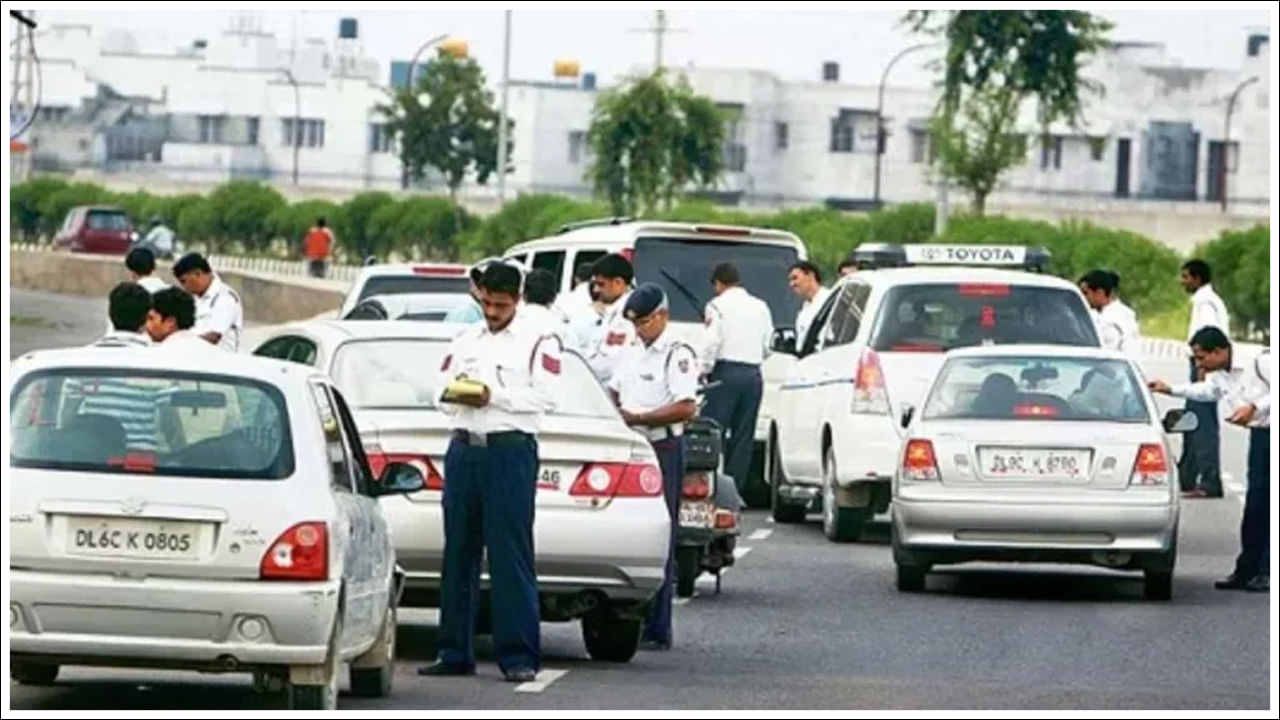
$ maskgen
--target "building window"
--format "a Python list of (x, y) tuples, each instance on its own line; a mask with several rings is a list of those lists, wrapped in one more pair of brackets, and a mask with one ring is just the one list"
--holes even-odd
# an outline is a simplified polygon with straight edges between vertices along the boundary
[(585, 131), (577, 130), (573, 130), (568, 132), (568, 159), (570, 164), (575, 165), (581, 164), (586, 153), (587, 147), (587, 136)]
[(250, 146), (256, 146), (259, 144), (260, 122), (260, 118), (256, 117), (246, 118), (246, 144)]
[(282, 119), (282, 146), (291, 147), (295, 140), (300, 147), (319, 148), (324, 147), (324, 121), (316, 119), (299, 119), (296, 129), (292, 118)]
[(373, 154), (388, 153), (392, 152), (393, 146), (393, 134), (384, 123), (371, 123), (369, 126), (369, 152)]
[(1041, 140), (1041, 169), (1046, 170), (1051, 168), (1055, 170), (1061, 169), (1063, 136), (1051, 135), (1044, 135)]
[(830, 153), (849, 153), (853, 151), (854, 129), (851, 119), (842, 114), (836, 118), (832, 118), (831, 124)]
[(844, 153), (857, 152), (870, 154), (875, 152), (882, 144), (877, 137), (876, 113), (863, 110), (841, 109), (831, 121), (831, 134), (829, 150), (834, 153)]
[(747, 149), (745, 145), (741, 143), (729, 143), (724, 146), (724, 156), (723, 158), (725, 171), (730, 172), (744, 172), (747, 158)]
[(775, 136), (775, 148), (780, 150), (785, 149), (789, 146), (789, 127), (787, 123), (783, 122), (775, 122), (774, 126)]
[(197, 116), (199, 133), (198, 137), (200, 144), (225, 144), (225, 138), (226, 116), (217, 116), (201, 115)]
[(1090, 147), (1090, 155), (1093, 162), (1102, 161), (1104, 157), (1107, 141), (1106, 137), (1090, 137), (1088, 140)]
[(929, 162), (933, 162), (932, 149), (930, 146), (928, 131), (914, 128), (910, 130), (911, 148), (911, 163), (916, 164), (920, 164), (925, 162), (927, 157)]

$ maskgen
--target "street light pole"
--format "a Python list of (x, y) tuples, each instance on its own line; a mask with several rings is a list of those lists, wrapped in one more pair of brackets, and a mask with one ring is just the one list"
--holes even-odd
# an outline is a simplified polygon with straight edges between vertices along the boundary
[[(424, 42), (418, 49), (413, 56), (408, 69), (407, 88), (411, 93), (416, 85), (416, 71), (420, 57), (429, 48), (447, 39), (448, 34), (442, 34), (431, 38)], [(401, 189), (407, 189), (409, 185), (409, 171), (408, 167), (404, 165), (402, 159), (402, 166)]]
[(280, 69), (293, 88), (295, 97), (295, 110), (291, 131), (293, 148), (292, 171), (292, 184), (296, 187), (299, 183), (299, 160), (301, 128), (300, 121), (300, 91), (298, 83), (292, 71), (286, 68)]
[(876, 117), (877, 129), (877, 143), (875, 151), (873, 203), (876, 208), (880, 207), (881, 187), (881, 171), (884, 142), (884, 134), (883, 111), (885, 84), (890, 71), (901, 58), (913, 52), (934, 46), (934, 43), (925, 43), (907, 47), (895, 55), (884, 68), (878, 88)]
[(498, 141), (497, 173), (498, 199), (500, 207), (505, 204), (505, 192), (508, 150), (508, 93), (510, 66), (511, 27), (512, 11), (508, 9), (504, 13), (504, 36), (503, 69)]
[(1231, 94), (1228, 100), (1224, 122), (1224, 133), (1221, 159), (1219, 164), (1220, 202), (1221, 212), (1226, 213), (1228, 209), (1228, 183), (1227, 167), (1230, 156), (1230, 139), (1231, 123), (1235, 105), (1241, 92), (1249, 85), (1259, 80), (1258, 76), (1253, 76), (1238, 85)]

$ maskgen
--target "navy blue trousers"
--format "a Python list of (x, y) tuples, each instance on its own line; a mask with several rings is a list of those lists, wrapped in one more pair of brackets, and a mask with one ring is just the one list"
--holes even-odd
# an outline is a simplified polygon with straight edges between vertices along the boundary
[(720, 385), (707, 391), (706, 402), (702, 415), (713, 419), (721, 424), (727, 435), (725, 451), (725, 472), (732, 477), (740, 494), (749, 479), (756, 424), (763, 393), (763, 381), (759, 366), (721, 361), (716, 364), (709, 378), (711, 382), (720, 381)]
[(1270, 432), (1269, 428), (1252, 428), (1250, 432), (1250, 442), (1248, 454), (1248, 471), (1246, 499), (1241, 526), (1241, 550), (1236, 560), (1235, 575), (1245, 579), (1269, 574), (1270, 485), (1271, 481), (1269, 464)]
[(671, 646), (673, 639), (672, 620), (675, 576), (676, 572), (675, 564), (676, 536), (685, 465), (685, 440), (681, 437), (652, 444), (658, 458), (663, 477), (663, 492), (671, 522), (670, 542), (663, 584), (653, 601), (644, 627), (642, 639)]
[[(1183, 452), (1179, 464), (1180, 485), (1183, 491), (1199, 488), (1212, 495), (1221, 496), (1223, 491), (1220, 473), (1220, 427), (1217, 402), (1197, 402), (1188, 400), (1185, 408), (1197, 417), (1199, 424), (1196, 430), (1184, 436)], [(1190, 376), (1192, 383), (1197, 381), (1197, 372), (1193, 361)]]
[(540, 670), (540, 612), (534, 558), (533, 533), (538, 443), (530, 435), (527, 441), (509, 445), (475, 447), (453, 440), (446, 454), (443, 505), (445, 535), (438, 659), (452, 665), (474, 667), (474, 638), (483, 552), (487, 551), (491, 585), (491, 612), (494, 642), (499, 666), (504, 671), (520, 669)]

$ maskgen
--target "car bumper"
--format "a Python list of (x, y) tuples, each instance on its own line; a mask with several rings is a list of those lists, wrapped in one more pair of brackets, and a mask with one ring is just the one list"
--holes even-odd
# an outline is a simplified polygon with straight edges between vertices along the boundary
[[(833, 448), (838, 472), (837, 483), (842, 488), (868, 483), (890, 483), (898, 466), (902, 440), (893, 423), (887, 415), (849, 414), (840, 418), (835, 431)], [(821, 488), (821, 480), (811, 480), (795, 479), (792, 483)], [(808, 498), (795, 497), (794, 502)]]
[(242, 666), (319, 664), (325, 660), (332, 623), (338, 606), (339, 583), (280, 583), (232, 580), (119, 579), (111, 576), (14, 570), (10, 574), (10, 656), (52, 656), (67, 664), (116, 664), (146, 667), (184, 667), (232, 670)]

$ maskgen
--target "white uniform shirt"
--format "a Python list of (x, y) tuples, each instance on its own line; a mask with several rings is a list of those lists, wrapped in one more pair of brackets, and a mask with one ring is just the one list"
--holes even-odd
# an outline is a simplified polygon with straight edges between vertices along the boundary
[(637, 341), (633, 323), (624, 316), (623, 311), (631, 293), (627, 293), (606, 309), (599, 322), (599, 329), (587, 358), (589, 364), (596, 377), (607, 386), (618, 365), (618, 358), (622, 350)]
[(676, 340), (669, 328), (648, 347), (642, 341), (628, 347), (620, 353), (618, 367), (607, 386), (618, 394), (621, 409), (634, 413), (648, 412), (680, 401), (696, 399), (699, 368), (696, 353), (691, 346)]
[(1140, 331), (1136, 316), (1132, 309), (1118, 299), (1113, 299), (1095, 315), (1098, 326), (1102, 347), (1136, 355), (1139, 348)]
[(198, 335), (192, 330), (179, 330), (169, 335), (156, 346), (162, 349), (183, 351), (181, 350), (205, 352), (213, 346)]
[(1253, 404), (1256, 410), (1253, 420), (1247, 425), (1252, 428), (1269, 428), (1270, 394), (1270, 352), (1261, 353), (1250, 368), (1235, 368), (1208, 373), (1204, 381), (1171, 386), (1171, 395), (1199, 402), (1218, 402), (1220, 415), (1224, 419), (1229, 417), (1239, 408), (1249, 404)]
[(543, 414), (554, 409), (562, 359), (559, 343), (538, 333), (531, 325), (519, 322), (517, 318), (499, 333), (491, 333), (486, 322), (467, 327), (453, 341), (440, 369), (437, 379), (438, 392), (442, 396), (448, 384), (463, 374), (490, 387), (490, 403), (481, 409), (453, 403), (439, 402), (440, 409), (451, 417), (451, 428), (481, 434), (511, 431), (536, 434)]
[(589, 282), (582, 282), (568, 294), (563, 294), (558, 297), (554, 306), (567, 316), (575, 348), (588, 355), (595, 348), (596, 334), (600, 327), (601, 314), (596, 308), (590, 296)]
[(553, 335), (559, 339), (564, 347), (576, 348), (576, 342), (573, 338), (571, 330), (568, 324), (568, 319), (559, 308), (540, 305), (533, 303), (522, 303), (517, 310), (516, 321), (525, 324), (540, 335)]
[(238, 353), (240, 337), (244, 325), (243, 308), (238, 293), (215, 275), (203, 295), (196, 297), (196, 320), (193, 332), (198, 335), (214, 332), (221, 334), (217, 347)]
[(1192, 313), (1187, 337), (1188, 343), (1196, 332), (1205, 327), (1212, 326), (1217, 327), (1229, 336), (1229, 314), (1224, 302), (1215, 292), (1209, 283), (1200, 287), (1192, 296)]
[(703, 373), (709, 373), (718, 361), (727, 361), (753, 365), (761, 365), (769, 354), (773, 330), (772, 315), (767, 305), (740, 286), (728, 289), (708, 303), (704, 315), (706, 327), (706, 340), (700, 355)]
[(150, 336), (144, 332), (137, 332), (112, 330), (91, 345), (95, 347), (149, 347), (153, 345)]
[(815, 316), (829, 297), (832, 291), (827, 288), (819, 286), (818, 291), (812, 299), (804, 301), (795, 321), (796, 340), (798, 348), (803, 343), (808, 330)]

